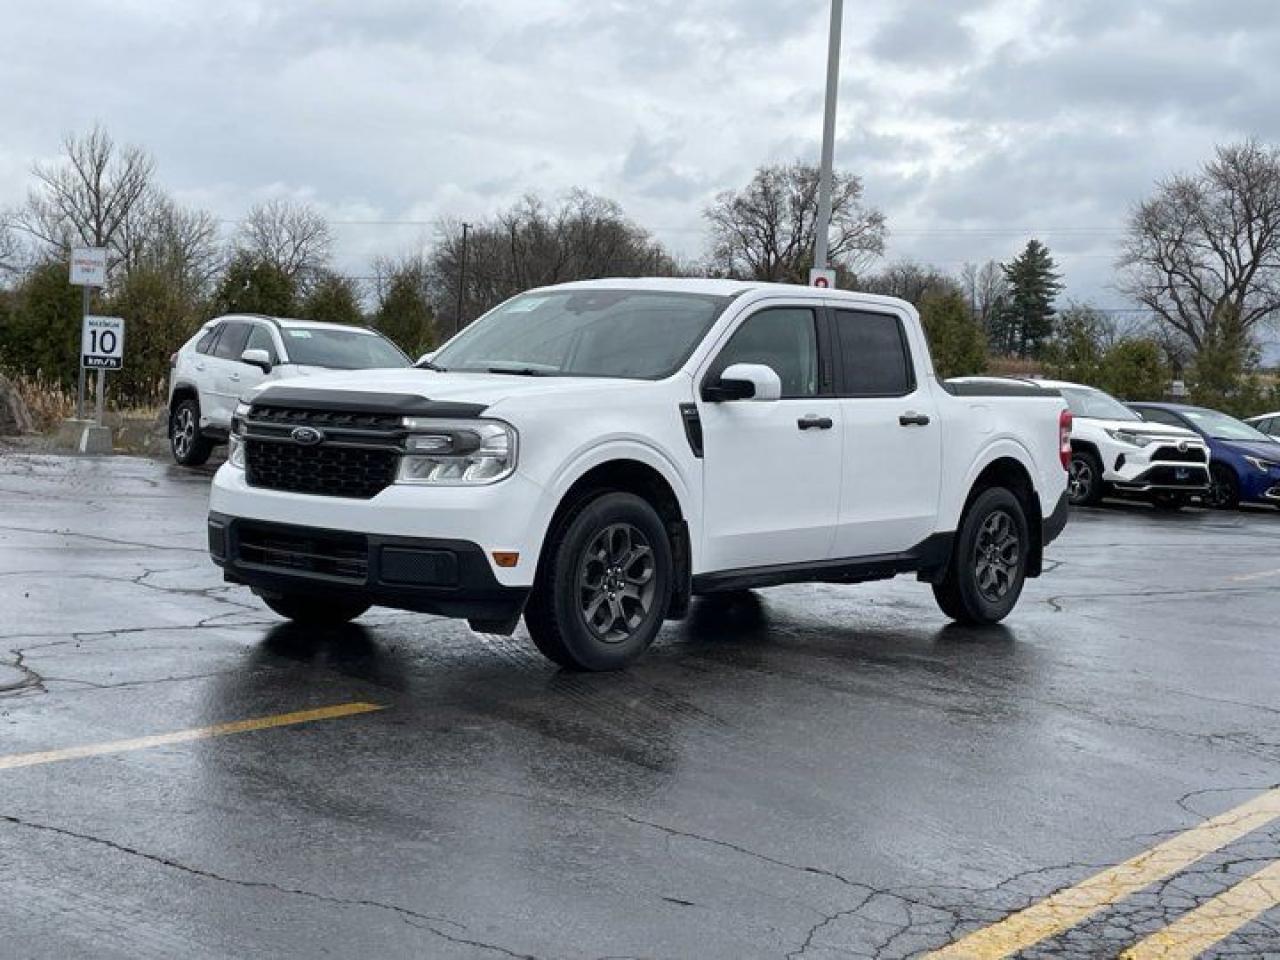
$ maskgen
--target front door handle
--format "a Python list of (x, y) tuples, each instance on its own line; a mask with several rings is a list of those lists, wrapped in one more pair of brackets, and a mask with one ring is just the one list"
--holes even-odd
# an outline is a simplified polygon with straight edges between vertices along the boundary
[(918, 414), (913, 411), (908, 411), (906, 414), (900, 415), (898, 419), (901, 426), (927, 426), (930, 422), (929, 416), (922, 414)]
[(797, 425), (799, 429), (803, 431), (813, 429), (827, 430), (833, 428), (833, 420), (828, 417), (821, 417), (811, 415), (797, 419)]

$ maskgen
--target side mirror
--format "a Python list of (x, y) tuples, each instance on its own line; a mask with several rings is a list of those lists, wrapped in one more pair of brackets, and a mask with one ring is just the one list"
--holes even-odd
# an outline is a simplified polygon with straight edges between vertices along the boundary
[(423, 354), (417, 360), (415, 365), (422, 365), (430, 362), (438, 351), (430, 351)]
[(242, 362), (260, 369), (265, 373), (270, 373), (272, 366), (270, 355), (265, 349), (245, 349), (240, 358)]
[(762, 402), (777, 401), (781, 395), (781, 382), (779, 376), (772, 368), (762, 364), (739, 363), (728, 366), (716, 381), (708, 384), (703, 388), (703, 399), (710, 402), (721, 402), (743, 400)]

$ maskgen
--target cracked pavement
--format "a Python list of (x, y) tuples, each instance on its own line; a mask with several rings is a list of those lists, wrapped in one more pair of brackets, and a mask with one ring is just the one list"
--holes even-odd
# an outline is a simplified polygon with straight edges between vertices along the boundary
[[(916, 956), (1020, 909), (1280, 783), (1280, 512), (1158, 514), (1135, 504), (1078, 512), (1005, 627), (975, 631), (946, 625), (926, 588), (908, 579), (856, 587), (809, 585), (762, 591), (737, 602), (701, 602), (626, 674), (567, 675), (541, 659), (524, 637), (477, 636), (460, 623), (375, 608), (354, 627), (315, 636), (280, 622), (245, 590), (224, 585), (203, 551), (208, 474), (135, 458), (92, 459), (0, 452), (0, 756), (54, 750), (355, 701), (385, 705), (378, 713), (0, 772), (0, 956), (23, 958), (177, 957), (892, 958)], [(1274, 822), (1020, 956), (1111, 957), (1280, 856), (1280, 823)], [(1272, 909), (1216, 946), (1211, 957), (1280, 957), (1280, 911)]]

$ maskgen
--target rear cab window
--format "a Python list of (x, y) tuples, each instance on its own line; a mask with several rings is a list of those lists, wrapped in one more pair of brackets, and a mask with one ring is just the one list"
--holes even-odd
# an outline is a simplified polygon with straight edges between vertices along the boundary
[(916, 390), (914, 367), (902, 320), (895, 315), (863, 311), (833, 310), (839, 374), (838, 381), (840, 395), (846, 397), (902, 397)]

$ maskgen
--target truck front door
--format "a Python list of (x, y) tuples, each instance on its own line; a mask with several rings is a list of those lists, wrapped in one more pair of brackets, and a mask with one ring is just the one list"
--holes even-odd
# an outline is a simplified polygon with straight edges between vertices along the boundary
[(698, 380), (698, 389), (715, 380), (732, 363), (766, 364), (778, 374), (782, 384), (781, 400), (767, 401), (698, 402), (704, 440), (704, 533), (699, 572), (721, 571), (824, 560), (829, 556), (836, 520), (841, 477), (841, 409), (820, 363), (819, 312), (814, 306), (777, 306), (759, 308), (740, 322)]

